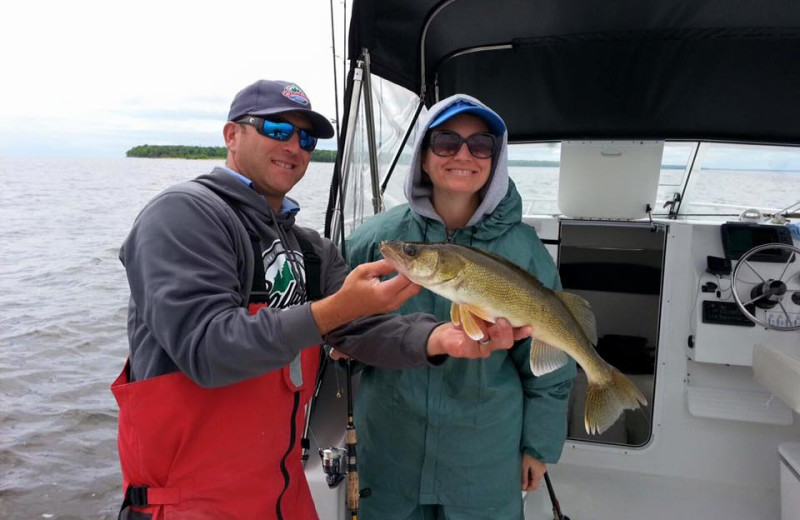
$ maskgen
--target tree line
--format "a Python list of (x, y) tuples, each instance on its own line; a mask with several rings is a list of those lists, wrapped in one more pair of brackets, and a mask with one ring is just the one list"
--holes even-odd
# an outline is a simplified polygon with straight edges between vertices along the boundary
[[(227, 155), (227, 148), (221, 147), (188, 146), (182, 145), (148, 145), (146, 144), (133, 147), (126, 152), (126, 157), (145, 158), (170, 158), (193, 159), (225, 159)], [(337, 153), (335, 150), (315, 150), (311, 156), (311, 161), (324, 162), (335, 162)]]

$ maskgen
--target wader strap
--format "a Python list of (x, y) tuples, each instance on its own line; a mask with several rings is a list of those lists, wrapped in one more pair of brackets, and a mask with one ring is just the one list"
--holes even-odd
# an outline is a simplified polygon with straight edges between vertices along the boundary
[(121, 520), (148, 520), (153, 517), (151, 514), (132, 511), (129, 506), (138, 507), (146, 507), (156, 505), (178, 504), (180, 501), (180, 490), (177, 488), (157, 488), (145, 486), (128, 486), (125, 495), (124, 500), (118, 518)]
[(300, 246), (303, 255), (306, 280), (305, 281), (307, 296), (310, 301), (316, 301), (323, 297), (321, 290), (321, 259), (314, 250), (312, 244), (299, 234), (295, 233), (294, 235)]
[[(254, 256), (254, 273), (250, 299), (245, 306), (254, 303), (267, 303), (269, 296), (266, 291), (265, 274), (263, 263), (261, 242), (257, 234), (251, 230), (242, 217), (238, 204), (223, 193), (219, 192), (213, 184), (201, 179), (193, 179), (197, 182), (210, 190), (229, 206), (237, 216), (250, 237)], [(310, 301), (316, 301), (323, 297), (321, 289), (321, 258), (315, 252), (311, 243), (298, 234), (294, 233), (303, 254), (305, 271), (307, 296)]]
[(263, 251), (260, 239), (258, 236), (245, 226), (248, 232), (250, 239), (254, 257), (254, 271), (249, 300), (247, 301), (248, 307), (250, 304), (267, 303), (269, 300), (269, 294), (266, 289), (265, 274), (262, 252)]

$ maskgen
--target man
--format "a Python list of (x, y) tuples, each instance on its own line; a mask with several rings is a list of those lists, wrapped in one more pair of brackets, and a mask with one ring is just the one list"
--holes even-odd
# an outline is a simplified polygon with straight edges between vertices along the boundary
[(315, 519), (316, 513), (302, 469), (299, 444), (304, 408), (313, 392), (322, 341), (363, 362), (390, 369), (444, 363), (447, 354), (463, 357), (487, 357), (493, 349), (508, 348), (530, 330), (512, 330), (505, 322), (486, 329), (488, 342), (475, 343), (460, 330), (423, 313), (407, 316), (376, 315), (397, 309), (420, 289), (401, 276), (380, 282), (393, 269), (383, 260), (360, 266), (351, 273), (334, 245), (313, 231), (293, 225), (300, 206), (286, 195), (303, 176), (318, 138), (330, 138), (334, 132), (328, 120), (313, 110), (306, 95), (296, 84), (262, 80), (244, 88), (234, 97), (223, 133), (228, 151), (226, 166), (162, 192), (142, 210), (120, 252), (131, 290), (128, 324), (130, 356), (125, 368), (111, 388), (120, 407), (118, 443), (126, 497), (119, 517), (133, 520), (167, 518), (252, 518)]

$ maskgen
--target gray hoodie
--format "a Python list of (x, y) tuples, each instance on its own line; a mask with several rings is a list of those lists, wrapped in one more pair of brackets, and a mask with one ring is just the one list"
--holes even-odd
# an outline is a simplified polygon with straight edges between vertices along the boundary
[[(432, 185), (426, 174), (422, 170), (421, 164), (424, 151), (422, 145), (426, 132), (419, 132), (414, 148), (414, 152), (411, 159), (411, 169), (405, 179), (405, 193), (408, 203), (415, 212), (423, 216), (442, 222), (441, 217), (435, 212), (432, 201)], [(507, 158), (507, 130), (502, 137), (500, 149), (495, 153), (492, 172), (489, 180), (480, 193), (482, 199), (480, 204), (465, 227), (469, 227), (479, 222), (494, 210), (507, 194), (509, 182)], [(428, 112), (428, 118), (423, 128), (427, 129), (440, 113), (456, 102), (463, 100), (482, 107), (491, 112), (496, 113), (474, 97), (463, 94), (458, 94), (447, 98), (432, 106)]]
[[(137, 218), (119, 253), (131, 288), (128, 321), (131, 381), (141, 380), (180, 370), (202, 387), (219, 387), (260, 375), (291, 363), (302, 349), (325, 342), (363, 362), (391, 369), (429, 364), (425, 350), (427, 338), (438, 322), (430, 315), (418, 314), (412, 316), (380, 315), (354, 321), (321, 338), (303, 288), (303, 256), (295, 235), (303, 235), (321, 259), (321, 291), (324, 297), (338, 291), (349, 270), (334, 244), (314, 231), (294, 225), (294, 214), (275, 214), (262, 196), (223, 170), (217, 169), (198, 178), (204, 183), (190, 181), (169, 188), (149, 202)], [(275, 296), (270, 305), (251, 316), (245, 307), (252, 281), (254, 256), (248, 231), (232, 209), (215, 192), (220, 193), (235, 205), (248, 228), (260, 237), (267, 285)]]

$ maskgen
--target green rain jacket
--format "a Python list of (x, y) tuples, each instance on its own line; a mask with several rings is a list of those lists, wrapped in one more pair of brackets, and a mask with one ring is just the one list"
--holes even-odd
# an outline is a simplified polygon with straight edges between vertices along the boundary
[[(497, 351), (485, 360), (448, 359), (439, 366), (402, 370), (363, 368), (355, 410), (361, 488), (371, 488), (371, 495), (363, 501), (403, 500), (424, 504), (439, 504), (481, 508), (521, 501), (521, 451), (550, 464), (559, 460), (566, 436), (568, 398), (576, 371), (574, 361), (554, 372), (536, 378), (529, 366), (530, 339), (518, 342), (508, 351)], [(493, 252), (528, 270), (550, 288), (561, 289), (556, 266), (534, 230), (521, 222), (522, 199), (506, 173), (506, 137), (476, 215), (467, 226), (449, 236), (444, 225), (432, 209), (429, 199), (430, 183), (419, 167), (412, 169), (406, 181), (407, 203), (371, 218), (349, 237), (348, 248), (350, 267), (382, 258), (377, 246), (383, 240), (438, 242), (449, 241)], [(403, 314), (422, 312), (435, 314), (441, 321), (449, 321), (450, 301), (424, 289), (397, 311)], [(419, 164), (420, 142), (411, 164)], [(429, 113), (430, 122), (438, 112), (436, 104)]]

